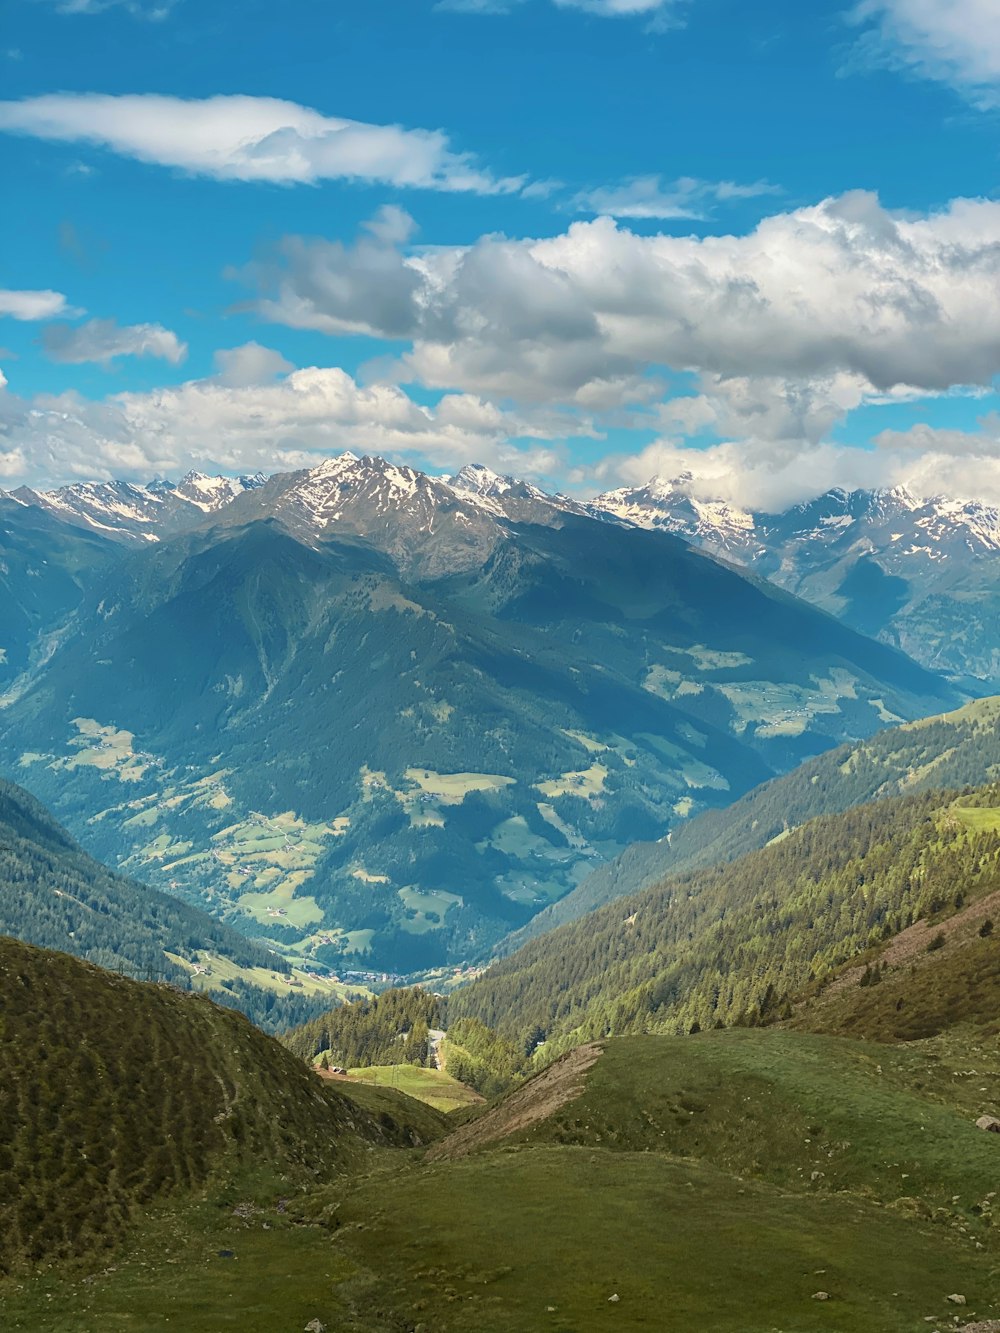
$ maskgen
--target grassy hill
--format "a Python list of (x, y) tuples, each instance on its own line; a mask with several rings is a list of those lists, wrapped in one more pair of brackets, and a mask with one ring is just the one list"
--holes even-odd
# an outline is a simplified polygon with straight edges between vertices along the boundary
[(348, 1095), (355, 1095), (353, 1090), (359, 1083), (367, 1086), (394, 1089), (443, 1112), (449, 1112), (479, 1105), (483, 1100), (477, 1093), (442, 1070), (400, 1064), (396, 1065), (353, 1068), (349, 1072)]
[(192, 906), (107, 869), (84, 852), (39, 802), (21, 788), (0, 779), (0, 932), (46, 948), (60, 949), (131, 977), (166, 981), (185, 989), (193, 985), (215, 989), (220, 999), (247, 1012), (262, 1026), (272, 1029), (303, 1021), (345, 988), (313, 987), (315, 994), (307, 996), (286, 962), (273, 952)]
[(386, 1113), (376, 1117), (337, 1092), (239, 1014), (165, 986), (139, 984), (63, 955), (0, 937), (0, 1276), (57, 1260), (90, 1259), (116, 1245), (156, 1202), (213, 1188), (279, 1193), (348, 1170), (373, 1147), (412, 1142), (405, 1127)]
[[(436, 1333), (578, 1333), (579, 1329), (676, 1327), (707, 1333), (818, 1333), (914, 1333), (1000, 1317), (993, 1193), (1000, 1142), (973, 1127), (976, 1116), (996, 1110), (1000, 1083), (995, 1045), (951, 1037), (896, 1046), (772, 1029), (616, 1039), (571, 1054), (421, 1153), (375, 1153), (345, 1182), (296, 1185), (288, 1171), (286, 1212), (228, 1206), (153, 1211), (111, 1266), (82, 1280), (59, 1271), (0, 1286), (3, 1326), (52, 1333), (183, 1327), (187, 1333), (212, 1333), (236, 1318), (246, 1333), (302, 1328), (314, 1319), (342, 1333), (398, 1333), (423, 1327)], [(389, 1090), (367, 1087), (363, 1095), (389, 1099)]]
[(723, 810), (706, 811), (676, 826), (667, 841), (635, 844), (595, 871), (573, 891), (502, 942), (501, 952), (510, 953), (528, 940), (614, 900), (653, 884), (668, 874), (685, 872), (739, 857), (815, 817), (840, 812), (873, 799), (933, 789), (977, 785), (1000, 776), (1000, 697), (975, 701), (958, 710), (885, 730), (855, 745), (842, 746), (809, 760), (788, 774), (760, 785)]
[(476, 1018), (519, 1043), (555, 1042), (555, 1049), (588, 1038), (638, 1031), (687, 1032), (690, 1028), (774, 1020), (790, 1010), (789, 997), (923, 918), (990, 895), (1000, 889), (1000, 794), (994, 786), (960, 796), (938, 792), (890, 798), (811, 821), (734, 862), (672, 877), (529, 943), (448, 998), (449, 1023), (457, 1017)]

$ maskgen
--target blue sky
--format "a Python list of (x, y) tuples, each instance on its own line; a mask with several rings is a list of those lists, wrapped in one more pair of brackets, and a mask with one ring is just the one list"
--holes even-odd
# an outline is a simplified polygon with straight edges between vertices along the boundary
[(202, 0), (9, 0), (0, 50), (0, 151), (9, 188), (0, 283), (0, 485), (203, 470), (280, 470), (347, 447), (446, 471), (473, 459), (584, 492), (689, 471), (693, 490), (751, 504), (783, 504), (829, 484), (894, 484), (1000, 498), (996, 376), (1000, 365), (1000, 178), (996, 148), (1000, 77), (1000, 22), (993, 0), (873, 0), (861, 5), (693, 0), (544, 0), (436, 5), (430, 0), (289, 0), (282, 6)]

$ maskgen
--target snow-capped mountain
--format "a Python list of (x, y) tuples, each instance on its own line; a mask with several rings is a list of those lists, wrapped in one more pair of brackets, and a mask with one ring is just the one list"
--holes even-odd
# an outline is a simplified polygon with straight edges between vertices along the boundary
[(992, 687), (1000, 682), (1000, 509), (978, 501), (919, 497), (904, 486), (879, 490), (834, 490), (780, 513), (754, 512), (721, 502), (701, 501), (690, 496), (691, 477), (683, 476), (672, 480), (656, 479), (642, 487), (609, 492), (593, 501), (593, 511), (646, 528), (671, 532), (709, 552), (745, 566), (844, 619), (854, 627), (900, 647), (926, 665), (959, 677), (977, 678)]
[(195, 525), (206, 515), (216, 513), (239, 495), (263, 484), (265, 478), (262, 474), (240, 477), (209, 476), (191, 471), (177, 485), (163, 480), (142, 484), (119, 481), (78, 483), (52, 490), (38, 491), (25, 487), (11, 493), (13, 499), (44, 509), (68, 522), (121, 539), (151, 541)]
[(313, 542), (336, 532), (370, 539), (408, 569), (418, 568), (424, 573), (447, 573), (479, 562), (510, 524), (558, 524), (570, 513), (586, 517), (585, 507), (562, 496), (551, 496), (531, 484), (473, 463), (451, 477), (435, 476), (373, 456), (360, 457), (348, 452), (295, 472), (233, 478), (190, 472), (177, 484), (165, 481), (80, 483), (45, 492), (22, 488), (7, 498), (38, 507), (67, 522), (120, 540), (150, 542), (219, 522), (236, 525), (273, 518), (300, 540)]
[(84, 483), (48, 491), (20, 490), (8, 498), (118, 541), (149, 543), (189, 530), (273, 520), (305, 544), (316, 545), (341, 535), (363, 539), (389, 556), (406, 576), (439, 577), (479, 568), (515, 528), (556, 527), (593, 518), (672, 534), (721, 559), (744, 566), (843, 619), (851, 627), (895, 645), (931, 669), (1000, 689), (1000, 509), (978, 501), (919, 497), (904, 486), (882, 490), (834, 490), (780, 513), (753, 511), (725, 501), (696, 497), (689, 474), (609, 492), (586, 504), (546, 492), (532, 484), (473, 463), (452, 476), (436, 476), (377, 457), (343, 453), (300, 471), (235, 478), (190, 473), (178, 483)]
[(759, 544), (756, 540), (754, 514), (723, 501), (701, 501), (688, 494), (687, 487), (691, 480), (688, 474), (672, 480), (654, 478), (643, 487), (618, 489), (599, 496), (590, 505), (590, 510), (600, 516), (611, 517), (649, 529), (669, 531), (705, 547), (724, 553), (735, 551), (757, 552)]
[(476, 464), (464, 468), (452, 478), (435, 476), (376, 457), (345, 453), (304, 471), (274, 475), (251, 493), (239, 496), (225, 508), (224, 522), (240, 524), (263, 518), (274, 518), (301, 540), (314, 541), (330, 535), (353, 535), (370, 540), (407, 570), (429, 577), (479, 565), (511, 524), (560, 525), (570, 513), (586, 517), (585, 507), (562, 497), (549, 496), (536, 487), (512, 477), (504, 477)]

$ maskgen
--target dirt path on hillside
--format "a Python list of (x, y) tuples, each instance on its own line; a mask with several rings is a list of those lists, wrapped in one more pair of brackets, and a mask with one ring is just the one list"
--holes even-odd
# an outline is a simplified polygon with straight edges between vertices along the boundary
[(547, 1119), (582, 1091), (587, 1072), (602, 1054), (602, 1047), (594, 1042), (575, 1049), (556, 1061), (478, 1118), (461, 1127), (431, 1148), (427, 1154), (427, 1161), (446, 1160), (461, 1157)]

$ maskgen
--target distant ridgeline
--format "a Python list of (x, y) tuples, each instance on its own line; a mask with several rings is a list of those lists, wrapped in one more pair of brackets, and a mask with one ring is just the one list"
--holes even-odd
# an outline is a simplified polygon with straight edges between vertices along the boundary
[[(961, 793), (931, 792), (879, 801), (813, 820), (736, 861), (668, 878), (636, 894), (615, 901), (528, 944), (449, 997), (449, 1018), (474, 1017), (517, 1043), (545, 1040), (547, 1052), (612, 1033), (680, 1032), (793, 1017), (792, 999), (815, 983), (830, 981), (842, 966), (879, 947), (918, 921), (936, 921), (1000, 892), (1000, 785)], [(995, 974), (1000, 958), (987, 930), (985, 938)], [(927, 928), (924, 952), (936, 932)], [(928, 1020), (915, 1035), (927, 1035)]]
[(21, 788), (0, 779), (0, 934), (71, 953), (113, 971), (143, 980), (163, 980), (187, 990), (191, 983), (192, 969), (183, 962), (208, 954), (234, 964), (234, 975), (216, 989), (215, 998), (246, 1013), (260, 1025), (275, 1031), (315, 1014), (318, 1002), (301, 996), (284, 997), (241, 978), (236, 969), (287, 970), (287, 965), (270, 950), (187, 904), (108, 870), (81, 850), (41, 804)]

